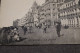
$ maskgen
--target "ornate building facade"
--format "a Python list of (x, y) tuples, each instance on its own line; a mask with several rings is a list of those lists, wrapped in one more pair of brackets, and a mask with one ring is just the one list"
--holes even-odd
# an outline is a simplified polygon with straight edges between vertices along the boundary
[(18, 20), (13, 21), (13, 26), (16, 27), (20, 24), (19, 23), (20, 19), (16, 19)]
[(25, 25), (30, 26), (34, 26), (34, 19), (33, 15), (32, 10), (29, 10), (28, 15), (27, 24)]
[(70, 27), (80, 27), (80, 8), (79, 3), (78, 5), (79, 0), (73, 0), (71, 1), (62, 3), (64, 4), (60, 6), (62, 7), (59, 8), (59, 12), (60, 16), (59, 17), (61, 20), (62, 26), (68, 25)]
[[(27, 18), (29, 18), (27, 20), (22, 22), (22, 23), (26, 22), (24, 23), (32, 23), (32, 25), (35, 24), (33, 25), (37, 25), (45, 23), (46, 25), (50, 25), (51, 26), (55, 25), (55, 22), (60, 21), (62, 25), (63, 26), (68, 25), (66, 26), (73, 27), (80, 27), (80, 9), (79, 0), (45, 0), (45, 3), (42, 4), (42, 6), (39, 6), (35, 1), (33, 4), (30, 11), (26, 14), (28, 14)], [(25, 20), (24, 18), (23, 20)]]
[(58, 9), (60, 6), (64, 1), (65, 0), (46, 0), (44, 4), (42, 5), (41, 18), (43, 19), (43, 23), (45, 21), (47, 25), (54, 25), (54, 21), (58, 19), (58, 13), (59, 15)]
[(35, 1), (32, 6), (31, 8), (32, 10), (32, 15), (34, 19), (34, 25), (39, 25), (39, 12), (40, 8), (39, 10), (40, 6), (35, 2), (37, 1)]

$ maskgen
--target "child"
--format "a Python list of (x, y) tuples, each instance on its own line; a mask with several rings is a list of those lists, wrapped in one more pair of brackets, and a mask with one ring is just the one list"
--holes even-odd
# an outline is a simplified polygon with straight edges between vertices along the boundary
[(15, 42), (16, 41), (17, 41), (21, 40), (19, 38), (19, 34), (15, 33), (13, 38)]

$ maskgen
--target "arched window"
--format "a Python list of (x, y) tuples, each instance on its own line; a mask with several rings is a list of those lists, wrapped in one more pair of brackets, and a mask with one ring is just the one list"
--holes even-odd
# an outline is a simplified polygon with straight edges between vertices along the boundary
[(80, 19), (80, 16), (79, 17)]
[(61, 1), (64, 2), (64, 0)]
[(72, 5), (72, 3), (70, 3), (70, 8)]
[(46, 0), (47, 3), (49, 0)]
[(67, 3), (66, 6), (67, 8)]
[(68, 8), (69, 6), (70, 2), (69, 4), (68, 2)]
[(75, 11), (77, 10), (76, 8)]

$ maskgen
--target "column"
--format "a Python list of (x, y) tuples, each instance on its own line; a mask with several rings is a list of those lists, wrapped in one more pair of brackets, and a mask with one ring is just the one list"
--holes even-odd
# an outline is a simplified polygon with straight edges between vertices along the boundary
[(48, 4), (50, 5), (50, 9), (51, 15), (50, 14), (51, 18), (51, 25), (54, 25), (53, 13), (53, 7), (52, 9), (53, 3), (50, 3), (52, 4)]
[(69, 18), (68, 20), (68, 27), (69, 25)]
[(72, 24), (71, 24), (73, 28), (73, 18), (70, 20), (72, 20)]
[(66, 25), (68, 25), (68, 19), (66, 19)]
[(72, 26), (72, 17), (71, 19), (71, 28)]
[(63, 27), (63, 19), (61, 19), (61, 23)]
[(77, 17), (77, 27), (79, 27), (79, 17)]
[(73, 24), (75, 28), (75, 16), (73, 19)]
[(80, 26), (80, 16), (79, 18), (79, 28)]
[(67, 25), (67, 19), (65, 19), (65, 25)]
[(74, 18), (75, 22), (75, 27), (77, 27), (77, 18), (76, 17)]
[(69, 28), (70, 26), (71, 22), (70, 24), (70, 19), (68, 19)]
[(70, 28), (71, 26), (71, 18), (70, 20)]
[(72, 18), (72, 27), (74, 27), (74, 18)]
[(63, 23), (65, 27), (65, 18), (63, 20), (64, 22)]

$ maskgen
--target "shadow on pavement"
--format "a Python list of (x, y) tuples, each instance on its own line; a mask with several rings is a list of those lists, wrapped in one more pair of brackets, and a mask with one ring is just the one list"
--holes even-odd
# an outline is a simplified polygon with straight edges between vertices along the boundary
[(24, 38), (20, 37), (20, 40), (16, 42), (20, 42), (26, 40), (28, 38)]

